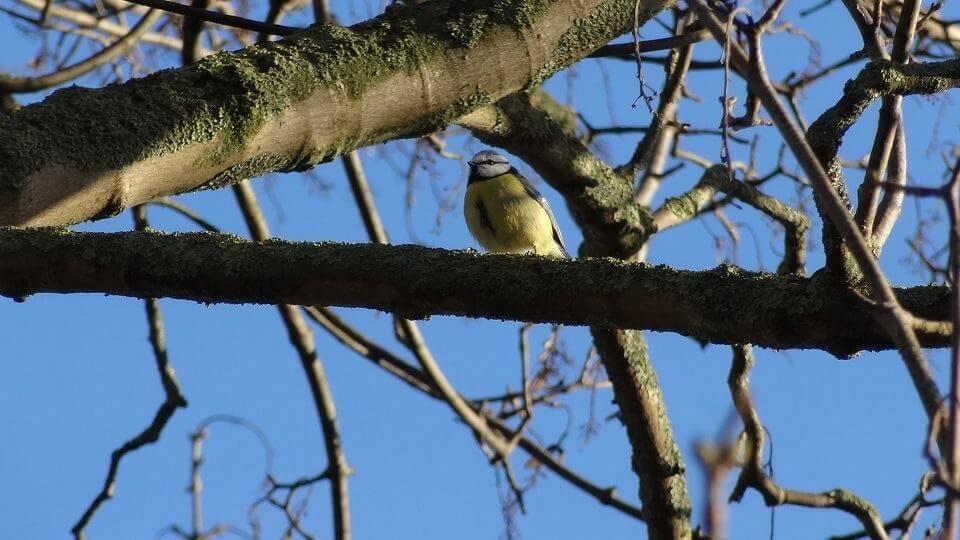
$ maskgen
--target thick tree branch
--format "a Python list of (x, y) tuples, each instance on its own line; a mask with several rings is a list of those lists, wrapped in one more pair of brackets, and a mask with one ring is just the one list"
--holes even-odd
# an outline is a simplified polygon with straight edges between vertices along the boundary
[(690, 538), (692, 509), (687, 491), (684, 462), (675, 440), (655, 371), (652, 365), (642, 333), (638, 331), (599, 328), (595, 326), (591, 328), (593, 340), (613, 387), (615, 399), (632, 448), (631, 464), (640, 480), (640, 496), (642, 503), (642, 514), (646, 523), (649, 538)]
[[(206, 302), (319, 305), (373, 308), (406, 316), (455, 315), (577, 325), (589, 324), (675, 332), (713, 343), (751, 342), (771, 348), (815, 348), (846, 356), (862, 349), (889, 349), (893, 345), (865, 308), (859, 306), (849, 292), (825, 280), (757, 274), (726, 266), (702, 273), (600, 259), (555, 261), (533, 256), (489, 255), (407, 246), (294, 243), (280, 240), (253, 243), (234, 236), (203, 233), (74, 233), (56, 229), (8, 230), (0, 231), (0, 293), (17, 298), (44, 292), (94, 292), (136, 297), (167, 297)], [(918, 318), (946, 320), (949, 294), (944, 287), (924, 286), (898, 290), (898, 300)], [(920, 335), (924, 346), (947, 346), (947, 333)]]
[[(95, 90), (68, 88), (0, 120), (0, 225), (62, 225), (116, 213), (126, 207), (169, 194), (226, 185), (267, 172), (303, 170), (357, 148), (395, 138), (428, 133), (481, 106), (538, 83), (604, 44), (632, 25), (634, 1), (626, 0), (588, 0), (584, 2), (513, 0), (498, 3), (437, 1), (411, 7), (396, 6), (380, 17), (346, 28), (326, 24), (313, 27), (279, 42), (264, 43), (233, 53), (219, 53), (183, 69), (163, 71), (128, 83)], [(670, 4), (670, 0), (647, 0), (640, 13), (643, 21)]]

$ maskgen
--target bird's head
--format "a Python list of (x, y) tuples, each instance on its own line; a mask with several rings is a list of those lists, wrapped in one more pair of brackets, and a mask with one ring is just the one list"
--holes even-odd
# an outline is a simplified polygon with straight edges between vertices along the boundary
[(481, 179), (492, 178), (506, 173), (511, 169), (511, 165), (505, 157), (494, 151), (490, 150), (485, 150), (476, 154), (468, 163), (475, 176)]

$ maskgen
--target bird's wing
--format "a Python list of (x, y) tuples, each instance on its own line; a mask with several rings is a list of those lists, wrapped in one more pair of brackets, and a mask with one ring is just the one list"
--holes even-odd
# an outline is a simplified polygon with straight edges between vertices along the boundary
[(551, 221), (553, 232), (553, 236), (565, 255), (569, 258), (569, 254), (566, 248), (560, 229), (553, 213), (547, 201), (528, 179), (525, 178), (516, 168), (512, 168), (510, 172), (516, 176), (520, 181), (529, 195), (536, 200), (546, 213)]

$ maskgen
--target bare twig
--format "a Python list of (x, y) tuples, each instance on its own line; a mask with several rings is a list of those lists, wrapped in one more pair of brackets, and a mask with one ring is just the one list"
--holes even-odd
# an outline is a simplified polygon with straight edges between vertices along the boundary
[[(332, 394), (323, 365), (317, 355), (312, 333), (296, 306), (281, 304), (278, 308), (292, 344), (297, 351), (303, 369), (308, 381), (323, 433), (329, 471), (334, 521), (334, 537), (338, 540), (349, 540), (351, 533), (348, 486), (348, 477), (351, 472), (343, 452)], [(271, 235), (249, 181), (243, 181), (233, 186), (236, 198), (252, 236), (256, 241), (266, 241)]]
[(880, 201), (877, 183), (884, 178), (893, 155), (896, 137), (901, 128), (901, 112), (902, 96), (885, 96), (878, 117), (875, 137), (867, 165), (865, 176), (858, 193), (858, 204), (855, 219), (860, 226), (865, 238), (872, 240), (874, 233), (873, 228), (877, 215)]
[[(248, 511), (248, 515), (254, 530), (259, 530), (259, 524), (256, 516), (257, 508), (264, 504), (268, 504), (282, 511), (287, 520), (288, 533), (294, 531), (306, 540), (312, 540), (313, 536), (304, 529), (301, 520), (306, 509), (307, 497), (303, 498), (297, 508), (293, 506), (295, 497), (300, 489), (311, 489), (313, 485), (322, 481), (331, 480), (330, 468), (314, 476), (301, 478), (291, 482), (279, 482), (271, 475), (267, 476), (267, 490), (265, 494), (251, 505)], [(278, 493), (282, 495), (282, 499), (277, 498)]]
[(191, 538), (200, 538), (203, 530), (202, 505), (202, 486), (201, 469), (203, 462), (202, 445), (207, 433), (206, 428), (201, 428), (190, 435), (191, 445), (191, 480), (188, 490), (191, 497), (191, 521), (192, 531)]
[[(923, 490), (913, 497), (901, 511), (899, 515), (893, 519), (884, 523), (884, 528), (888, 533), (896, 530), (901, 532), (900, 539), (906, 539), (919, 518), (923, 509), (943, 504), (943, 499), (926, 499)], [(843, 535), (834, 536), (829, 540), (857, 540), (864, 537), (868, 537), (869, 533), (865, 530), (855, 532)]]
[[(872, 251), (834, 187), (823, 166), (799, 130), (787, 114), (770, 83), (765, 71), (758, 35), (750, 35), (751, 53), (755, 58), (751, 61), (743, 51), (735, 45), (731, 47), (732, 62), (747, 74), (748, 85), (761, 100), (814, 187), (827, 217), (837, 230), (862, 271), (876, 307), (877, 320), (897, 345), (915, 386), (928, 417), (932, 417), (939, 406), (939, 391), (909, 321), (910, 317), (899, 304)], [(723, 44), (727, 38), (724, 26), (702, 0), (691, 0), (703, 22), (713, 33), (716, 39)]]
[(164, 12), (158, 10), (150, 10), (141, 19), (127, 34), (102, 50), (84, 60), (46, 75), (35, 77), (19, 77), (0, 74), (0, 93), (20, 93), (33, 92), (50, 88), (73, 80), (111, 62), (130, 51), (151, 28)]
[[(367, 338), (335, 315), (326, 313), (326, 323), (321, 323), (323, 327), (335, 329), (334, 337), (347, 347), (361, 356), (371, 360), (376, 366), (407, 384), (414, 389), (435, 399), (443, 400), (443, 396), (430, 383), (425, 373)], [(612, 507), (625, 514), (638, 519), (642, 519), (641, 510), (619, 498), (614, 488), (597, 486), (584, 477), (563, 464), (547, 449), (541, 446), (528, 437), (521, 436), (517, 441), (517, 446), (537, 461), (577, 488), (604, 504)], [(479, 403), (471, 404), (471, 408), (504, 437), (511, 441), (517, 433), (502, 421), (483, 411)], [(309, 308), (310, 313), (322, 313), (322, 308)]]
[[(951, 361), (950, 418), (950, 452), (946, 463), (950, 474), (949, 483), (954, 486), (960, 486), (960, 158), (958, 158), (953, 168), (949, 182), (944, 187), (944, 194), (947, 205), (950, 227), (949, 231), (951, 292), (952, 304), (951, 308), (954, 327), (951, 339), (952, 354)], [(943, 537), (949, 539), (956, 538), (960, 524), (960, 498), (954, 493), (948, 491)]]
[(749, 373), (754, 363), (751, 345), (734, 345), (733, 358), (728, 383), (734, 405), (743, 423), (747, 442), (745, 462), (730, 497), (730, 502), (739, 502), (749, 487), (759, 491), (768, 506), (787, 504), (815, 508), (833, 508), (844, 511), (860, 521), (871, 538), (885, 540), (889, 537), (875, 509), (870, 503), (843, 489), (836, 489), (821, 493), (801, 492), (782, 488), (764, 473), (762, 460), (765, 432), (749, 391)]
[[(892, 231), (894, 225), (900, 215), (905, 192), (901, 190), (887, 189), (881, 202), (872, 228), (873, 232), (875, 249), (880, 249), (884, 244)], [(906, 152), (906, 136), (902, 119), (898, 126), (893, 148), (887, 170), (887, 181), (894, 184), (905, 185), (907, 181)]]
[(687, 73), (692, 56), (693, 44), (688, 44), (675, 51), (671, 51), (665, 70), (667, 74), (659, 104), (646, 133), (637, 146), (629, 161), (615, 170), (619, 175), (629, 178), (632, 182), (639, 171), (648, 167), (659, 137), (664, 136), (672, 127), (668, 126), (670, 119), (674, 117), (678, 101), (682, 93), (683, 83)]
[(695, 447), (698, 459), (706, 472), (706, 491), (705, 522), (709, 540), (722, 540), (726, 538), (727, 508), (728, 504), (723, 495), (724, 483), (725, 478), (736, 462), (736, 444), (713, 444), (706, 442), (700, 442)]
[(617, 57), (627, 57), (634, 59), (638, 49), (640, 53), (676, 49), (711, 38), (711, 34), (703, 28), (689, 27), (683, 33), (672, 37), (639, 41), (635, 43), (612, 44), (601, 47), (596, 51), (587, 56), (588, 58)]
[[(77, 25), (77, 29), (83, 29), (98, 34), (117, 37), (122, 37), (130, 34), (130, 29), (125, 26), (87, 12), (50, 1), (42, 0), (16, 0), (17, 4), (42, 13), (46, 9), (50, 17)], [(176, 37), (170, 36), (157, 32), (148, 32), (141, 37), (141, 42), (157, 45), (171, 50), (178, 51), (182, 49), (182, 40)], [(58, 28), (49, 21), (45, 25), (41, 25), (40, 21), (30, 18), (30, 23), (46, 28)]]
[(634, 15), (633, 24), (631, 28), (631, 35), (633, 39), (633, 46), (634, 56), (636, 64), (637, 76), (639, 87), (639, 94), (633, 105), (642, 100), (650, 113), (653, 113), (653, 108), (651, 104), (656, 95), (656, 91), (651, 89), (653, 95), (648, 94), (648, 90), (649, 86), (646, 82), (643, 74), (643, 70), (640, 46), (639, 29), (641, 23), (640, 20), (641, 0), (635, 0), (634, 5)]
[(184, 16), (191, 16), (201, 20), (225, 26), (278, 36), (289, 36), (301, 30), (300, 28), (264, 23), (254, 20), (203, 9), (198, 9), (191, 6), (167, 0), (129, 0), (133, 3)]
[[(154, 355), (156, 366), (164, 392), (165, 398), (157, 410), (152, 421), (144, 430), (112, 452), (108, 471), (102, 488), (80, 518), (72, 528), (71, 532), (77, 540), (85, 538), (84, 529), (101, 505), (114, 495), (115, 483), (121, 461), (126, 455), (142, 447), (156, 442), (177, 408), (187, 407), (187, 402), (182, 394), (173, 369), (168, 358), (163, 324), (159, 309), (159, 305), (156, 299), (146, 299), (145, 304), (149, 329), (149, 339)], [(133, 209), (135, 225), (139, 231), (148, 228), (144, 207), (140, 206)]]
[(521, 365), (521, 378), (523, 415), (521, 427), (517, 432), (522, 433), (523, 429), (533, 416), (533, 412), (532, 408), (533, 402), (530, 385), (528, 380), (529, 372), (529, 352), (528, 335), (529, 331), (534, 325), (528, 323), (521, 326), (519, 334), (519, 341)]
[(209, 232), (221, 232), (221, 229), (211, 223), (182, 203), (173, 199), (167, 197), (155, 200), (148, 203), (146, 205), (160, 207), (170, 209), (200, 227), (200, 228)]

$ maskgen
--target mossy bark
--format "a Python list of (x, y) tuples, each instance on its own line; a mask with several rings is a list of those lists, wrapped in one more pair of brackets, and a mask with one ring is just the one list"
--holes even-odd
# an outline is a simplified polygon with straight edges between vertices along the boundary
[[(183, 69), (162, 71), (143, 78), (99, 89), (68, 88), (56, 92), (42, 102), (0, 117), (0, 225), (63, 225), (107, 215), (160, 196), (233, 183), (265, 172), (303, 170), (359, 147), (399, 137), (417, 136), (443, 127), (460, 116), (518, 90), (534, 86), (626, 30), (633, 21), (632, 0), (587, 0), (579, 3), (554, 0), (436, 1), (409, 8), (396, 4), (383, 15), (348, 28), (331, 25), (314, 26), (280, 42), (261, 44), (233, 53), (217, 53)], [(668, 4), (671, 0), (644, 0), (644, 21)]]
[(684, 463), (674, 438), (658, 381), (641, 332), (598, 328), (594, 326), (591, 331), (596, 347), (613, 386), (614, 395), (620, 411), (619, 418), (626, 428), (633, 451), (631, 462), (634, 470), (640, 479), (640, 494), (644, 519), (647, 525), (648, 537), (652, 539), (687, 539), (691, 537), (691, 505), (686, 484)]
[[(136, 297), (170, 297), (209, 303), (239, 303), (323, 305), (372, 308), (412, 318), (448, 315), (676, 332), (701, 341), (719, 343), (750, 343), (778, 349), (822, 349), (844, 357), (861, 350), (891, 349), (892, 344), (854, 294), (826, 280), (748, 272), (731, 266), (696, 272), (609, 259), (553, 260), (535, 256), (483, 254), (408, 246), (290, 242), (278, 240), (252, 242), (230, 235), (199, 233), (163, 234), (154, 232), (78, 233), (59, 229), (0, 229), (0, 293), (19, 299), (35, 293), (94, 292)], [(903, 308), (924, 319), (947, 320), (949, 290), (940, 286), (921, 286), (896, 291)], [(920, 337), (926, 347), (948, 346), (948, 335), (931, 328)]]
[[(882, 60), (871, 61), (853, 80), (847, 82), (843, 94), (836, 104), (822, 113), (810, 126), (806, 134), (807, 140), (830, 179), (832, 185), (848, 210), (852, 209), (838, 154), (844, 135), (857, 121), (871, 103), (882, 96), (927, 95), (936, 94), (951, 88), (960, 87), (960, 58), (938, 62), (901, 65)], [(849, 284), (857, 285), (862, 279), (861, 271), (831, 221), (824, 219), (823, 242), (827, 262), (825, 267), (835, 277)], [(821, 198), (815, 193), (815, 201), (821, 215), (825, 215)]]

